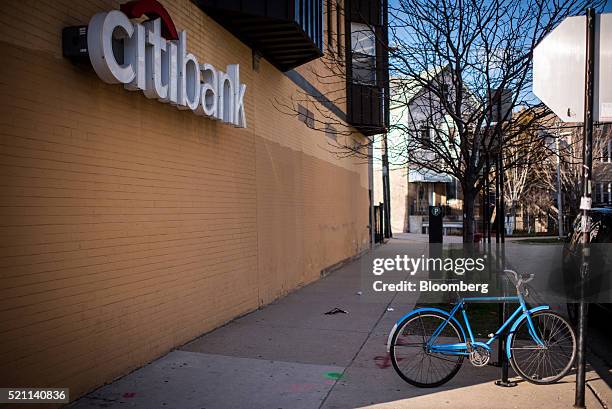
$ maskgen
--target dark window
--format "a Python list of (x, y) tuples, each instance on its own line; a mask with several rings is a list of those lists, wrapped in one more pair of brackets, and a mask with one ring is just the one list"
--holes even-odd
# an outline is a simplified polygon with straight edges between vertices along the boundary
[(426, 124), (422, 124), (424, 125), (421, 125), (419, 131), (421, 140), (423, 141), (427, 141), (430, 140), (431, 136), (430, 135), (430, 129)]
[(602, 155), (601, 162), (611, 162), (612, 153), (611, 150), (612, 150), (611, 143), (612, 141), (609, 140), (604, 142)]
[(452, 200), (457, 198), (456, 191), (456, 181), (453, 177), (453, 179), (451, 182), (447, 182), (446, 185), (446, 200)]
[(449, 85), (445, 83), (441, 85), (441, 91), (440, 89), (441, 98), (443, 102), (448, 102), (449, 100)]
[(602, 185), (601, 183), (597, 183), (596, 185), (595, 183), (595, 195), (594, 199), (595, 203), (601, 203), (602, 201)]
[(376, 41), (375, 34), (371, 27), (366, 24), (351, 22), (351, 42), (352, 64), (352, 78), (354, 83), (372, 85), (376, 85)]
[(611, 184), (609, 183), (603, 183), (603, 197), (602, 199), (603, 203), (608, 203), (612, 202), (611, 197), (611, 191), (610, 193)]
[(314, 116), (313, 112), (309, 110), (302, 105), (298, 103), (298, 119), (302, 122), (303, 122), (310, 128), (314, 128)]

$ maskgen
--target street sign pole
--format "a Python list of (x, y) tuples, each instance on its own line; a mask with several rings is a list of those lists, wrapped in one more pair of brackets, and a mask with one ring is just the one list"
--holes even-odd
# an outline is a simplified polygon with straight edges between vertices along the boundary
[[(501, 244), (500, 265), (499, 271), (505, 270), (505, 209), (504, 186), (505, 181), (504, 174), (503, 151), (503, 136), (502, 127), (504, 120), (507, 120), (507, 113), (502, 114), (502, 105), (503, 91), (500, 91), (497, 103), (497, 119), (498, 145), (499, 147), (497, 159), (497, 169), (498, 173), (499, 193), (497, 218), (498, 222), (497, 227), (499, 234)], [(506, 349), (506, 337), (501, 335), (498, 345), (498, 361), (501, 367), (501, 378), (494, 383), (498, 386), (507, 387), (515, 387), (517, 383), (509, 380), (509, 376), (508, 359), (504, 352)], [(499, 303), (498, 316), (500, 327), (507, 318), (506, 302)]]
[(495, 205), (496, 213), (495, 211), (496, 217), (495, 221), (496, 237), (496, 241), (495, 239), (496, 244), (500, 243), (500, 231), (499, 227), (500, 209), (500, 170), (498, 156), (495, 159), (495, 173), (496, 171), (495, 178)]
[(489, 156), (487, 152), (486, 160), (485, 189), (485, 221), (484, 232), (483, 234), (488, 244), (492, 243), (491, 242), (491, 229), (490, 220), (491, 216), (490, 211), (491, 211), (490, 198), (490, 169)]
[(589, 214), (591, 206), (592, 164), (593, 113), (594, 105), (594, 88), (596, 15), (594, 9), (590, 8), (587, 10), (586, 27), (586, 56), (585, 79), (584, 120), (584, 133), (583, 152), (582, 189), (583, 193), (581, 201), (582, 219), (582, 240), (583, 244), (580, 277), (580, 301), (578, 315), (578, 340), (575, 408), (585, 408), (585, 386), (586, 364), (585, 360), (587, 328), (587, 305), (584, 299), (584, 292), (585, 282), (589, 274), (589, 259), (590, 223)]
[(498, 158), (499, 180), (499, 207), (498, 228), (500, 231), (500, 235), (501, 243), (505, 243), (505, 209), (504, 186), (504, 174), (503, 151), (503, 138), (502, 127), (503, 121), (508, 118), (502, 117), (502, 106), (503, 90), (499, 90), (499, 97), (497, 100), (497, 128), (499, 143)]

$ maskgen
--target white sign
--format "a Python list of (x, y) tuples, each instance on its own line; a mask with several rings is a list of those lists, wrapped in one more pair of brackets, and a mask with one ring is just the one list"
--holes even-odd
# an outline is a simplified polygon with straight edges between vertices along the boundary
[[(586, 49), (586, 16), (577, 16), (567, 18), (547, 36), (541, 42), (534, 50), (533, 63), (533, 92), (544, 103), (564, 122), (583, 122), (584, 116)], [(594, 111), (593, 115), (594, 121), (612, 121), (612, 41), (612, 13), (596, 15)]]
[[(122, 83), (127, 90), (142, 90), (146, 97), (174, 105), (179, 109), (191, 110), (196, 114), (229, 123), (242, 128), (246, 128), (246, 118), (244, 108), (245, 85), (239, 82), (239, 64), (228, 65), (225, 72), (216, 70), (211, 64), (199, 64), (195, 56), (187, 52), (187, 32), (180, 31), (178, 41), (167, 41), (161, 34), (161, 23), (159, 18), (142, 24), (134, 23), (123, 13), (117, 10), (94, 15), (89, 22), (87, 38), (89, 56), (93, 67), (98, 76), (105, 82), (111, 84)], [(123, 40), (123, 61), (120, 65), (113, 52), (113, 38)]]

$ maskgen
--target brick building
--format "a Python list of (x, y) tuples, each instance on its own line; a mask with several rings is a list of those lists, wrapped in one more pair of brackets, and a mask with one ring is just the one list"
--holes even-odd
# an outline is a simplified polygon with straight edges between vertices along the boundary
[[(168, 104), (103, 80), (90, 61), (63, 57), (63, 28), (88, 25), (95, 14), (119, 10), (122, 2), (108, 0), (6, 1), (2, 5), (0, 84), (1, 186), (0, 386), (70, 387), (72, 399), (136, 368), (195, 337), (320, 277), (323, 271), (369, 247), (368, 168), (359, 157), (337, 157), (328, 148), (332, 138), (312, 124), (326, 121), (322, 111), (344, 123), (352, 135), (336, 134), (333, 139), (358, 138), (385, 130), (385, 101), (371, 95), (384, 95), (379, 50), (375, 55), (373, 82), (356, 81), (350, 73), (356, 61), (348, 29), (362, 25), (380, 30), (385, 2), (342, 1), (337, 9), (320, 0), (231, 2), (173, 0), (160, 1), (178, 32), (187, 31), (186, 52), (231, 77), (233, 64), (239, 64), (239, 82), (232, 84), (235, 92), (244, 84), (243, 112), (233, 111), (236, 119), (244, 112), (245, 124), (203, 117), (190, 109), (178, 110), (168, 93)], [(318, 57), (331, 49), (345, 53), (348, 73), (344, 91), (349, 98), (326, 99), (326, 86), (314, 72), (326, 69)], [(282, 112), (277, 104), (292, 100), (298, 93), (315, 93), (320, 97), (300, 107), (299, 116)], [(111, 43), (117, 61), (129, 59), (125, 37)], [(152, 30), (145, 16), (129, 21)], [(165, 47), (171, 48), (166, 25), (162, 25)], [(352, 71), (362, 76), (367, 67), (362, 64)], [(373, 4), (379, 9), (369, 15), (362, 11)], [(367, 97), (370, 104), (365, 110), (362, 100)], [(117, 56), (116, 43), (124, 47)]]

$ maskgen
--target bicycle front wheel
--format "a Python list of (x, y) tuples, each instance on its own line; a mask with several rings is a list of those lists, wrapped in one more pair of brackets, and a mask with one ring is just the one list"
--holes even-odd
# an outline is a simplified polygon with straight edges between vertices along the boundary
[(570, 371), (576, 352), (576, 338), (573, 328), (567, 320), (558, 314), (550, 311), (543, 311), (532, 314), (532, 320), (536, 333), (544, 343), (543, 347), (535, 342), (529, 332), (527, 319), (521, 322), (512, 336), (510, 347), (511, 353), (511, 364), (516, 373), (529, 382), (537, 384), (550, 384), (556, 382), (563, 377)]
[[(447, 382), (457, 373), (461, 366), (464, 358), (462, 355), (451, 355), (439, 353), (434, 353), (427, 351), (426, 344), (436, 329), (445, 322), (448, 317), (440, 313), (427, 311), (407, 318), (399, 324), (391, 339), (390, 354), (392, 365), (401, 378), (413, 385), (419, 387), (437, 387)], [(462, 334), (451, 319), (436, 339), (436, 344), (450, 344), (464, 342)]]

